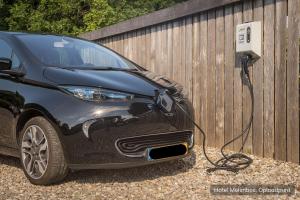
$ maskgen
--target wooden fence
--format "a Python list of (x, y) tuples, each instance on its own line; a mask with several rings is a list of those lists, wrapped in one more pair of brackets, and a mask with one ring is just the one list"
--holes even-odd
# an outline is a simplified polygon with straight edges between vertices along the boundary
[[(237, 24), (250, 21), (262, 21), (263, 41), (262, 46), (263, 56), (250, 69), (251, 76), (254, 87), (254, 119), (244, 151), (262, 156), (299, 163), (299, 78), (299, 46), (300, 0), (246, 0), (242, 1), (232, 0), (192, 0), (173, 7), (127, 21), (89, 33), (82, 35), (82, 37), (99, 42), (113, 49), (149, 70), (165, 75), (184, 85), (189, 97), (192, 101), (196, 111), (196, 120), (206, 132), (209, 146), (220, 147), (227, 141), (239, 134), (249, 120), (251, 104), (250, 95), (246, 86), (241, 80), (241, 71), (239, 59), (235, 52), (235, 28)], [(242, 143), (242, 138), (231, 145), (230, 149), (238, 151)]]

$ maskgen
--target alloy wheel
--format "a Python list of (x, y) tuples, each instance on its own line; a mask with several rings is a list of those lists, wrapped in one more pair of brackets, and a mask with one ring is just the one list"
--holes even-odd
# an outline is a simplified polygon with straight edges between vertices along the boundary
[(44, 132), (40, 127), (35, 125), (30, 125), (26, 130), (23, 136), (21, 144), (21, 149), (22, 161), (25, 169), (27, 173), (30, 177), (34, 179), (38, 179), (42, 177), (45, 173), (47, 168), (49, 158), (48, 143), (47, 139)]

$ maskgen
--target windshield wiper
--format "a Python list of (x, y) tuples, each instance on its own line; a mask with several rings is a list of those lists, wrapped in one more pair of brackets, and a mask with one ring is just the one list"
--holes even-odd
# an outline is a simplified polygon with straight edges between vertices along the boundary
[(124, 68), (108, 67), (64, 67), (64, 69), (75, 70), (91, 70), (106, 71), (106, 70), (109, 71), (140, 71), (137, 69)]
[(109, 67), (92, 67), (89, 69), (94, 70), (101, 70), (116, 71), (138, 71), (138, 69), (123, 68)]

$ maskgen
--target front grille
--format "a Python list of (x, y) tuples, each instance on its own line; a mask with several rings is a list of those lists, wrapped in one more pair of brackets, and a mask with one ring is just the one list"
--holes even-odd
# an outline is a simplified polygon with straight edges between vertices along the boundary
[(128, 156), (143, 156), (147, 148), (159, 147), (172, 145), (177, 144), (186, 143), (189, 145), (193, 142), (192, 139), (192, 132), (190, 131), (182, 131), (180, 132), (176, 132), (160, 134), (142, 136), (127, 138), (125, 138), (117, 140), (116, 145), (119, 151)]

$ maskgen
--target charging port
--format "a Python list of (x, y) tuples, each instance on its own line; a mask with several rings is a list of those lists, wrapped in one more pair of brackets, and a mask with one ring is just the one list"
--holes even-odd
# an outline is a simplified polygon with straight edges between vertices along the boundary
[(149, 149), (148, 152), (148, 160), (154, 160), (166, 158), (170, 157), (181, 156), (187, 154), (188, 151), (187, 146), (188, 145), (183, 144), (179, 144), (177, 145), (168, 146), (162, 147)]

